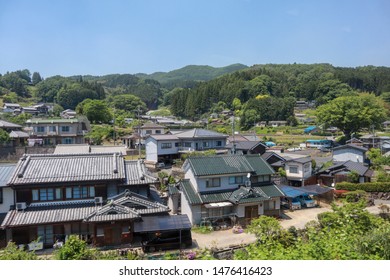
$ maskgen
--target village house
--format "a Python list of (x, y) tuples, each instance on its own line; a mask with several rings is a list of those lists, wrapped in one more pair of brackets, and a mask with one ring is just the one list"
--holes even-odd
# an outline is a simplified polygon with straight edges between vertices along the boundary
[(288, 181), (289, 185), (296, 186), (303, 186), (307, 184), (308, 184), (308, 180), (312, 177), (312, 160), (310, 156), (309, 157), (305, 157), (295, 158), (286, 159), (285, 164), (286, 177)]
[(237, 154), (262, 154), (266, 152), (267, 146), (261, 142), (259, 141), (240, 141), (238, 142), (232, 143), (227, 144), (225, 148)]
[(13, 103), (4, 103), (3, 108), (3, 112), (6, 113), (14, 113), (14, 110), (19, 109), (21, 109), (21, 106), (19, 104)]
[(30, 119), (26, 121), (27, 126), (29, 131), (29, 140), (31, 143), (38, 142), (44, 145), (71, 144), (80, 144), (85, 143), (84, 137), (86, 133), (88, 133), (90, 129), (90, 125), (89, 121), (85, 118), (79, 119), (74, 118), (68, 119), (44, 119), (38, 118), (36, 119)]
[(331, 166), (321, 169), (317, 174), (319, 184), (333, 187), (340, 182), (351, 181), (350, 177), (351, 173), (356, 173), (358, 177), (356, 183), (360, 183), (371, 182), (371, 178), (373, 177), (374, 172), (370, 169), (368, 165), (358, 162), (348, 160), (344, 162), (340, 162), (336, 163)]
[(179, 157), (181, 153), (186, 153), (194, 151), (202, 151), (212, 149), (220, 150), (224, 148), (226, 144), (227, 135), (204, 129), (194, 128), (196, 129), (187, 130), (174, 134), (156, 135), (158, 134), (152, 135), (146, 138), (146, 161), (156, 163), (159, 161), (164, 161), (169, 162)]
[(363, 147), (349, 144), (345, 145), (344, 145), (333, 148), (332, 155), (333, 162), (343, 162), (348, 161), (364, 163), (367, 159), (366, 154), (367, 150), (368, 149)]
[[(191, 157), (186, 160), (183, 166), (184, 175), (184, 179), (180, 181), (177, 189), (171, 187), (169, 193), (173, 212), (177, 211), (174, 206), (181, 205), (181, 214), (187, 214), (192, 225), (214, 225), (223, 226), (237, 224), (245, 225), (253, 219), (261, 215), (280, 216), (280, 197), (284, 195), (276, 185), (271, 180), (271, 176), (274, 172), (270, 166), (258, 155), (221, 155), (223, 156), (199, 157)], [(180, 193), (180, 202), (177, 201), (179, 191)]]
[[(14, 193), (12, 189), (7, 185), (8, 180), (10, 179), (14, 171), (16, 164), (0, 164), (0, 224), (2, 223), (7, 214), (11, 207), (14, 203)], [(0, 229), (0, 248), (6, 247), (6, 235), (4, 230)]]
[(17, 244), (36, 246), (33, 241), (38, 239), (42, 247), (50, 247), (57, 242), (64, 242), (69, 235), (75, 234), (88, 242), (97, 246), (109, 246), (123, 244), (131, 244), (147, 231), (148, 225), (144, 224), (144, 218), (148, 220), (154, 219), (153, 230), (159, 231), (159, 225), (155, 217), (164, 216), (167, 223), (174, 223), (175, 216), (170, 216), (168, 207), (162, 204), (155, 187), (159, 183), (158, 179), (149, 175), (141, 161), (126, 161), (119, 153), (101, 153), (97, 154), (79, 154), (25, 155), (19, 161), (7, 184), (14, 192), (16, 199), (2, 222), (1, 227), (5, 231), (6, 241), (12, 240)]

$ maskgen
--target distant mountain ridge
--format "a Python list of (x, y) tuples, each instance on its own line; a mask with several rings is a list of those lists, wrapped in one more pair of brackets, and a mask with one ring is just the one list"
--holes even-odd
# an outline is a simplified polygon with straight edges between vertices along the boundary
[(223, 75), (244, 69), (248, 68), (248, 66), (241, 64), (237, 63), (223, 67), (214, 67), (206, 65), (189, 65), (179, 69), (174, 70), (167, 72), (157, 72), (147, 75), (149, 74), (140, 73), (134, 75), (144, 79), (152, 79), (156, 80), (162, 84), (173, 82), (182, 81), (208, 81)]

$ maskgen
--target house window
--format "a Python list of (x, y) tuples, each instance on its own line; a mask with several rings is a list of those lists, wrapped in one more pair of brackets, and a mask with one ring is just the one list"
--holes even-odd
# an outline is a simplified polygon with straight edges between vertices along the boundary
[(95, 189), (93, 186), (87, 187), (89, 186), (79, 186), (75, 187), (70, 187), (66, 188), (66, 198), (69, 199), (76, 199), (91, 198), (95, 196)]
[(49, 126), (49, 132), (56, 132), (56, 126)]
[(72, 144), (73, 143), (73, 139), (71, 138), (64, 138), (63, 140), (63, 144)]
[(44, 133), (45, 131), (45, 127), (41, 126), (37, 126), (39, 127), (36, 127), (36, 132), (40, 133)]
[(184, 147), (191, 147), (191, 145), (192, 147), (191, 142), (184, 142)]
[(203, 147), (207, 148), (208, 146), (209, 148), (209, 142), (203, 142)]
[(230, 176), (229, 179), (229, 184), (242, 184), (243, 182), (243, 177), (241, 176)]
[(216, 145), (217, 147), (221, 147), (222, 145), (222, 141), (216, 141)]
[(175, 147), (180, 147), (181, 145), (181, 143), (180, 142), (176, 142), (175, 145)]
[(290, 166), (289, 169), (290, 174), (291, 173), (298, 174), (299, 172), (298, 171), (298, 167), (296, 166)]
[(161, 143), (161, 149), (167, 149), (172, 148), (172, 143)]
[(53, 226), (49, 225), (47, 226), (38, 226), (37, 229), (37, 235), (40, 240), (45, 244), (50, 244), (54, 243), (53, 236)]
[(216, 187), (220, 187), (220, 178), (213, 178), (206, 180), (206, 188)]
[(148, 135), (152, 134), (152, 130), (147, 130), (146, 129), (145, 134), (150, 134)]
[(155, 134), (161, 134), (161, 130), (155, 130)]
[(40, 189), (39, 192), (39, 200), (42, 201), (47, 201), (54, 200), (54, 189), (50, 188), (46, 189)]
[(104, 236), (104, 228), (102, 227), (97, 227), (96, 235), (99, 236)]
[(4, 189), (0, 188), (0, 204), (4, 203), (3, 202), (3, 190)]
[(70, 132), (70, 127), (68, 126), (61, 126), (61, 132)]

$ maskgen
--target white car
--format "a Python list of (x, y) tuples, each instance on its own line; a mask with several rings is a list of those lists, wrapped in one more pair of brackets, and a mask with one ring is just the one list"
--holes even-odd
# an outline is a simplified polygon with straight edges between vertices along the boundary
[(301, 147), (295, 147), (287, 149), (287, 151), (293, 151), (291, 152), (297, 151), (301, 151), (302, 150)]

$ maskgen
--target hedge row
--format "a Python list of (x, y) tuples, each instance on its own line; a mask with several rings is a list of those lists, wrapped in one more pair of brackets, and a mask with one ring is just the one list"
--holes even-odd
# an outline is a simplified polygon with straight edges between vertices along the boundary
[(361, 183), (356, 183), (342, 182), (336, 184), (336, 190), (346, 190), (350, 191), (363, 190), (367, 192), (390, 192), (390, 182), (381, 182)]

